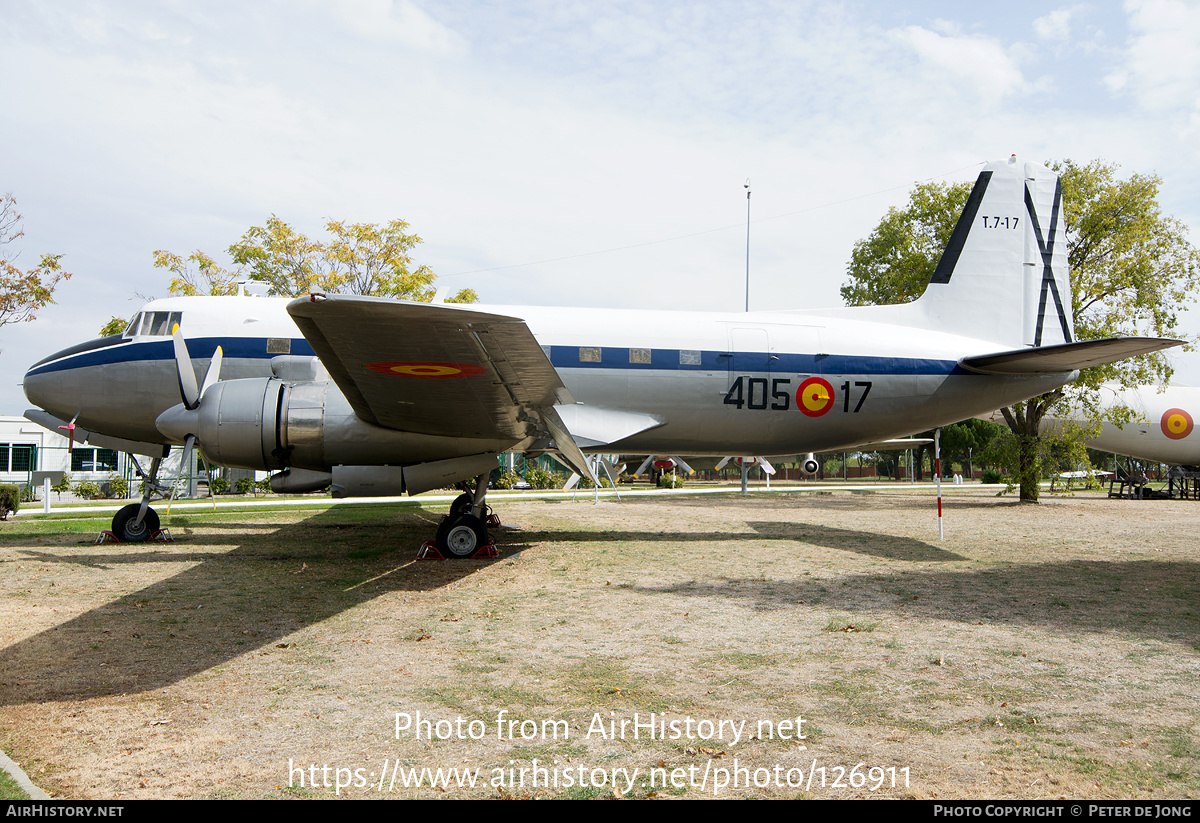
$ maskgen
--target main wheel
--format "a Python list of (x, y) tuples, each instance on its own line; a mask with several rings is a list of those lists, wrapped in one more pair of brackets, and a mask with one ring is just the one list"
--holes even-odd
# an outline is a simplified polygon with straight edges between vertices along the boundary
[(445, 519), (439, 527), (435, 539), (436, 548), (447, 558), (467, 558), (473, 555), (488, 539), (486, 527), (480, 519), (470, 514), (455, 514)]
[(140, 523), (135, 523), (142, 504), (134, 503), (121, 508), (114, 517), (112, 523), (112, 531), (122, 542), (145, 542), (160, 529), (159, 517), (153, 508), (147, 508), (145, 515)]

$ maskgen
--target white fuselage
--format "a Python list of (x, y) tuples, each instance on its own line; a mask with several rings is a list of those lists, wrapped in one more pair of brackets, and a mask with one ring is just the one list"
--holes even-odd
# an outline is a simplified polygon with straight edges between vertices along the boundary
[[(592, 451), (691, 455), (790, 454), (838, 449), (910, 434), (953, 422), (1051, 390), (1069, 380), (1070, 374), (1001, 376), (974, 373), (957, 365), (960, 358), (1003, 348), (997, 342), (880, 322), (885, 315), (870, 311), (713, 313), (471, 306), (524, 320), (579, 405), (658, 416), (665, 424), (616, 441), (590, 447)], [(181, 401), (169, 329), (144, 322), (119, 338), (107, 338), (60, 352), (32, 367), (24, 380), (27, 397), (45, 411), (98, 433), (140, 442), (166, 443), (154, 424), (160, 414)], [(285, 309), (287, 298), (171, 298), (147, 304), (139, 318), (176, 313), (197, 373), (202, 376), (217, 345), (224, 351), (221, 380), (270, 376), (282, 359), (314, 356)], [(377, 462), (404, 462), (408, 455), (382, 453)], [(327, 392), (340, 394), (331, 382)]]

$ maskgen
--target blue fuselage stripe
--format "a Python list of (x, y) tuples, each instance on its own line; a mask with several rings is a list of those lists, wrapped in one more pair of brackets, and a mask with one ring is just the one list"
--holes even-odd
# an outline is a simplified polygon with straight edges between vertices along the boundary
[[(57, 359), (29, 370), (29, 376), (101, 365), (147, 361), (174, 361), (174, 346), (171, 338), (153, 341), (134, 341), (97, 349)], [(188, 352), (193, 359), (211, 358), (218, 345), (223, 349), (223, 358), (271, 360), (281, 354), (267, 351), (267, 338), (235, 337), (219, 338), (200, 338), (187, 340)], [(291, 338), (290, 355), (315, 357), (315, 352), (304, 338)]]
[(619, 369), (665, 371), (704, 371), (777, 372), (807, 374), (843, 374), (930, 375), (971, 374), (959, 368), (956, 361), (922, 358), (752, 352), (728, 352), (667, 349), (634, 349), (639, 352), (650, 352), (649, 362), (631, 362), (630, 347), (582, 347), (586, 354), (593, 357), (599, 352), (599, 359), (581, 360), (581, 347), (575, 346), (548, 346), (551, 364), (557, 369)]
[[(598, 359), (581, 360), (581, 346), (544, 346), (555, 369), (626, 369), (636, 371), (735, 371), (747, 373), (842, 374), (867, 375), (931, 375), (974, 374), (960, 368), (954, 360), (922, 358), (819, 354), (702, 351), (673, 349), (633, 349), (639, 353), (649, 353), (649, 362), (631, 362), (630, 347), (582, 347), (587, 356)], [(52, 359), (29, 370), (30, 376), (95, 366), (144, 361), (172, 361), (175, 355), (171, 338), (152, 341), (130, 341)], [(189, 353), (193, 359), (211, 358), (217, 346), (222, 346), (224, 358), (269, 360), (281, 355), (267, 351), (267, 338), (225, 337), (187, 340)], [(305, 338), (291, 338), (290, 354), (294, 356), (316, 356)]]

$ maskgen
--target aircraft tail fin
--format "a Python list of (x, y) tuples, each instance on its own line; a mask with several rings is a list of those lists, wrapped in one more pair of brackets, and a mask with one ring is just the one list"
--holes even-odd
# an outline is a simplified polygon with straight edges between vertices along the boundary
[(915, 303), (929, 328), (998, 341), (1013, 347), (1040, 346), (1075, 342), (1061, 185), (1057, 173), (1038, 163), (1022, 163), (1014, 156), (1007, 161), (989, 163), (980, 174), (926, 291)]

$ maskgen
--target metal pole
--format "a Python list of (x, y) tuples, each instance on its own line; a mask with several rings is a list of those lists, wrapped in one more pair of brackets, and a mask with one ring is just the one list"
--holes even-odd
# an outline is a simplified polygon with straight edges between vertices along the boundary
[(745, 312), (749, 311), (750, 266), (750, 200), (751, 196), (750, 179), (747, 178), (744, 185), (747, 195), (747, 229), (746, 252), (746, 281)]
[(940, 459), (940, 427), (935, 430), (935, 473), (937, 477), (936, 485), (937, 489), (938, 524), (939, 528), (939, 539), (944, 539), (942, 507), (941, 482)]

